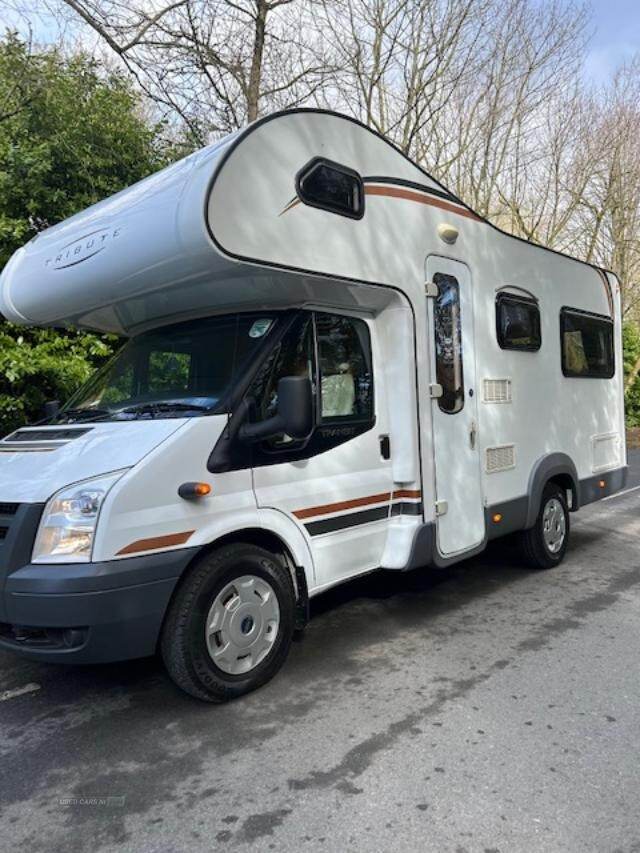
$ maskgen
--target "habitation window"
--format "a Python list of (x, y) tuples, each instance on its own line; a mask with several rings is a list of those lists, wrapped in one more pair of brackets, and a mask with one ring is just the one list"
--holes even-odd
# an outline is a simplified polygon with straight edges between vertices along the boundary
[(303, 203), (351, 218), (361, 218), (364, 214), (364, 192), (362, 180), (358, 173), (346, 167), (325, 159), (316, 158), (304, 167), (298, 175), (296, 182), (297, 193)]
[(540, 314), (538, 305), (535, 299), (508, 293), (499, 293), (496, 300), (496, 322), (498, 343), (502, 349), (509, 349), (533, 352), (539, 350), (541, 345), (541, 333)]
[(452, 414), (461, 411), (464, 405), (464, 391), (459, 284), (454, 276), (438, 273), (432, 279), (439, 289), (434, 305), (434, 322), (437, 383), (442, 387), (442, 394), (438, 399), (439, 408), (444, 412)]
[(568, 377), (597, 378), (612, 378), (615, 372), (613, 334), (613, 322), (604, 316), (569, 308), (562, 308), (560, 316), (563, 374)]

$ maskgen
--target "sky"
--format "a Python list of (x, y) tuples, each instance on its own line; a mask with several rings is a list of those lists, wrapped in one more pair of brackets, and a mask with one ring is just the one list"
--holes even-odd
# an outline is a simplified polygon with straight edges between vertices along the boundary
[[(586, 79), (596, 84), (602, 84), (610, 80), (615, 69), (626, 59), (631, 59), (633, 55), (640, 52), (640, 0), (582, 0), (592, 8), (591, 37), (584, 72)], [(29, 16), (36, 37), (46, 41), (54, 35), (53, 28), (45, 15), (41, 17)], [(24, 20), (7, 10), (0, 13), (0, 31), (3, 24), (12, 24), (22, 30), (24, 26)], [(39, 8), (36, 1), (32, 8)], [(538, 0), (544, 5), (545, 0)]]
[(593, 25), (595, 30), (590, 46), (585, 69), (585, 75), (595, 83), (604, 83), (624, 58), (629, 59), (640, 50), (640, 0), (589, 0), (593, 13)]

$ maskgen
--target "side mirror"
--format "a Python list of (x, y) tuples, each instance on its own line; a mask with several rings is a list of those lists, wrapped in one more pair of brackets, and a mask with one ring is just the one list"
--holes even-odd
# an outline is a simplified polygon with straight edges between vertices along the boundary
[(313, 426), (313, 399), (311, 382), (307, 377), (293, 376), (280, 378), (278, 385), (278, 397), (277, 414), (265, 421), (253, 424), (245, 424), (240, 428), (239, 437), (242, 441), (254, 442), (263, 440), (284, 433), (293, 439), (300, 440), (305, 438), (311, 433)]

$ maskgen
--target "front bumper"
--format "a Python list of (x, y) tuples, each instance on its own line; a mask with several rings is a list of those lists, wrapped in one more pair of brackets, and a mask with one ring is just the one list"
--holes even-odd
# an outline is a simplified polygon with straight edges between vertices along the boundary
[(28, 564), (8, 574), (5, 579), (0, 626), (0, 648), (36, 660), (64, 663), (90, 663), (110, 662), (147, 656), (155, 653), (160, 630), (170, 598), (180, 577), (198, 549), (191, 548), (101, 563), (69, 564)]

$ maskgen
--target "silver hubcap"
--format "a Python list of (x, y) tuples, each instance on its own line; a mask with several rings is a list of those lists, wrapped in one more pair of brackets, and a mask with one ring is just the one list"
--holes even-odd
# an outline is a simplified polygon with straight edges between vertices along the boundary
[(543, 534), (546, 545), (549, 551), (553, 554), (557, 553), (562, 547), (566, 534), (566, 520), (563, 507), (559, 500), (552, 498), (546, 503), (543, 514)]
[(270, 652), (278, 634), (280, 619), (279, 605), (275, 592), (268, 582), (256, 576), (247, 575), (236, 579), (226, 585), (217, 595), (209, 611), (205, 625), (205, 637), (209, 654), (217, 666), (225, 673), (236, 675), (246, 673), (258, 666)]

